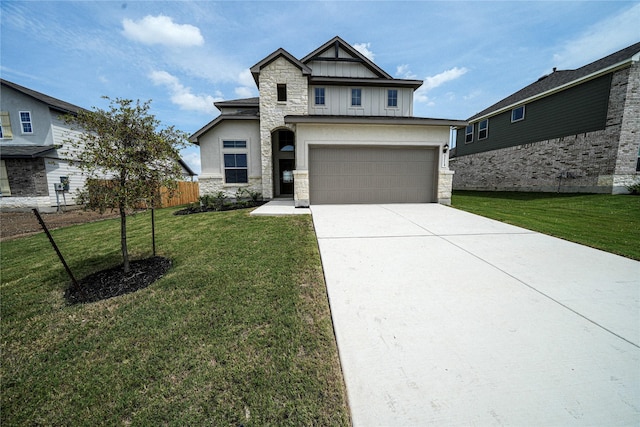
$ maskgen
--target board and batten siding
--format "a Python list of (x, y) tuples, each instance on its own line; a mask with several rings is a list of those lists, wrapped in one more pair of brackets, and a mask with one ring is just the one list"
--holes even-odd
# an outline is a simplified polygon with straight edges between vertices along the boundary
[(511, 110), (489, 118), (488, 129), (488, 135), (486, 139), (478, 140), (478, 122), (474, 123), (473, 143), (465, 143), (465, 128), (457, 130), (456, 145), (457, 156), (461, 156), (541, 141), (605, 129), (606, 125), (608, 105), (612, 74), (608, 74), (585, 83), (535, 101), (525, 104), (525, 119), (511, 124)]
[[(382, 87), (348, 86), (320, 86), (316, 85), (309, 88), (309, 115), (338, 115), (361, 116), (381, 116), (404, 117), (412, 116), (413, 112), (413, 90), (410, 88), (397, 88), (398, 94), (398, 107), (387, 107), (387, 90), (392, 88)], [(354, 107), (351, 106), (351, 88), (362, 88), (362, 105)], [(315, 104), (315, 87), (325, 87), (325, 105), (319, 105)]]

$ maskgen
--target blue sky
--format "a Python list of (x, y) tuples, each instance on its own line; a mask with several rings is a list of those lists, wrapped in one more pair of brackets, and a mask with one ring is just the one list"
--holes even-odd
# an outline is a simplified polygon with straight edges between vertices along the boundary
[[(212, 102), (259, 95), (247, 69), (281, 46), (299, 59), (337, 35), (373, 59), (376, 64), (395, 77), (425, 80), (414, 99), (414, 115), (424, 117), (465, 119), (553, 70), (577, 68), (640, 40), (640, 2), (616, 1), (493, 1), (293, 1), (21, 1), (1, 0), (0, 5), (0, 74), (3, 78), (85, 108), (106, 106), (103, 95), (152, 101), (152, 113), (163, 122), (191, 134), (218, 115)], [(198, 146), (192, 146), (183, 151), (183, 156), (196, 172), (200, 171)]]

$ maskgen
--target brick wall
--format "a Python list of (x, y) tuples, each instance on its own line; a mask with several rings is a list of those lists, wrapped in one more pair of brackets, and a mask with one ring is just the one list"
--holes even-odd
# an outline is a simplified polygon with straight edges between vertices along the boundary
[(30, 197), (49, 196), (49, 191), (46, 174), (46, 169), (44, 159), (40, 158), (34, 159), (5, 159), (10, 188), (12, 197)]
[(614, 73), (611, 86), (607, 118), (607, 127), (603, 130), (548, 140), (454, 158), (450, 162), (450, 168), (456, 171), (453, 181), (453, 190), (519, 191), (619, 193), (627, 191), (625, 186), (640, 180), (640, 175), (634, 171), (640, 143), (640, 132), (639, 89), (640, 83), (638, 62), (631, 67)]

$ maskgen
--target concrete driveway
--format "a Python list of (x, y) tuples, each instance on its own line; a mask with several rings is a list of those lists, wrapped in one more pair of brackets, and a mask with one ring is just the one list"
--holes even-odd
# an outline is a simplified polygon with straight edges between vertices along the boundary
[(333, 320), (354, 426), (496, 425), (528, 426), (609, 425), (640, 425), (640, 262), (638, 262), (436, 204), (402, 204), (398, 205), (318, 205), (311, 208), (325, 274)]

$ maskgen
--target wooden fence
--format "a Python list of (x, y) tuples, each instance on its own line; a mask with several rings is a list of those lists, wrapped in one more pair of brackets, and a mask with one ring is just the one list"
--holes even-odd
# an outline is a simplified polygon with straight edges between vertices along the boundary
[[(199, 199), (199, 182), (178, 181), (178, 186), (171, 198), (166, 187), (161, 187), (160, 192), (161, 201), (160, 206), (161, 208), (172, 207), (197, 202)], [(90, 184), (89, 194), (91, 198), (100, 197), (103, 188), (106, 189), (118, 184), (114, 181), (110, 180), (92, 180), (90, 183), (88, 179), (88, 184)], [(135, 206), (138, 209), (145, 209), (148, 207), (146, 203), (141, 202)]]
[(164, 188), (161, 189), (161, 207), (172, 207), (186, 204), (196, 202), (199, 200), (199, 186), (198, 182), (179, 181), (178, 184), (178, 188), (174, 193), (173, 197), (169, 197), (167, 190)]

